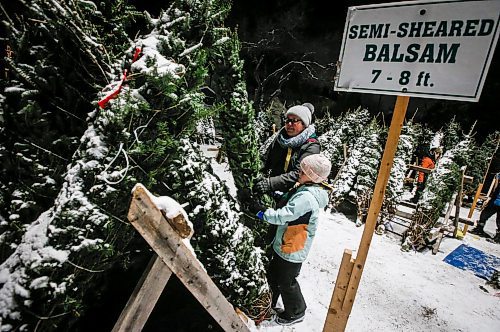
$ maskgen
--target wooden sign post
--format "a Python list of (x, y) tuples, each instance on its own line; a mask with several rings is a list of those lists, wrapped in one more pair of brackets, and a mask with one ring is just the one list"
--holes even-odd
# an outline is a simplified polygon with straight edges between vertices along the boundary
[(399, 139), (409, 101), (409, 97), (405, 96), (398, 96), (396, 102), (387, 140), (378, 175), (373, 195), (368, 212), (366, 222), (358, 250), (356, 260), (351, 258), (352, 255), (350, 250), (345, 250), (338, 275), (323, 331), (344, 331), (350, 314), (365, 264), (378, 217), (383, 201), (386, 186), (388, 181)]
[(138, 184), (134, 189), (128, 215), (128, 219), (156, 253), (141, 279), (112, 331), (141, 331), (172, 273), (174, 273), (184, 285), (217, 322), (224, 331), (238, 331), (249, 332), (249, 328), (213, 282), (190, 248), (183, 241), (192, 233), (186, 226), (187, 224), (181, 215), (172, 219), (166, 219), (152, 200), (152, 196), (143, 185)]

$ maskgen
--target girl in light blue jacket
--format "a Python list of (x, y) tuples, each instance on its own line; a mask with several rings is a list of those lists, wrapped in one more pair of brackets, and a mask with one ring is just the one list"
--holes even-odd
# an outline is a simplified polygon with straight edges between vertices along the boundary
[[(327, 205), (329, 188), (325, 182), (330, 174), (331, 164), (329, 160), (321, 154), (314, 154), (304, 158), (300, 164), (301, 169), (296, 187), (285, 195), (282, 207), (275, 209), (268, 209), (256, 208), (258, 217), (270, 223), (278, 226), (273, 242), (273, 256), (269, 266), (268, 279), (272, 294), (272, 306), (277, 313), (276, 322), (281, 325), (290, 325), (302, 321), (305, 315), (306, 305), (298, 283), (296, 279), (300, 272), (301, 267), (308, 254), (316, 231), (319, 211)], [(284, 310), (276, 306), (280, 294), (284, 305)]]

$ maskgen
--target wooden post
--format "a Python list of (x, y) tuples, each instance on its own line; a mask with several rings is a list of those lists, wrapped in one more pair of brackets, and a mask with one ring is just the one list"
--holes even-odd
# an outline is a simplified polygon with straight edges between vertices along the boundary
[[(343, 314), (342, 310), (342, 306), (354, 263), (354, 261), (352, 258), (352, 251), (348, 249), (345, 249), (344, 252), (336, 282), (335, 287), (334, 295), (332, 296), (328, 311), (327, 319), (326, 319), (324, 327), (324, 331), (336, 331), (335, 320), (335, 316)], [(347, 322), (347, 317), (343, 317), (343, 321)], [(345, 326), (342, 328), (345, 329)]]
[(154, 254), (141, 278), (128, 301), (113, 329), (112, 332), (125, 331), (141, 331), (146, 323), (170, 277), (172, 272), (158, 256)]
[[(153, 202), (149, 193), (142, 185), (136, 185), (127, 218), (148, 243), (168, 269), (177, 276), (184, 285), (211, 315), (224, 331), (238, 331), (249, 332), (249, 329), (238, 315), (233, 307), (227, 300), (210, 278), (201, 264), (176, 230), (165, 218)], [(149, 315), (145, 310), (143, 316), (132, 318), (146, 321)], [(152, 264), (153, 268), (160, 265), (156, 259)], [(126, 328), (119, 331), (131, 331)], [(148, 272), (146, 279), (151, 276)], [(161, 285), (155, 286), (158, 290)]]
[(460, 214), (461, 204), (462, 204), (463, 192), (464, 179), (466, 166), (463, 166), (461, 169), (460, 185), (458, 189), (458, 192), (456, 201), (455, 206), (456, 204), (456, 209), (454, 221), (454, 230), (453, 237), (457, 238), (459, 229)]
[[(380, 210), (382, 205), (385, 191), (395, 155), (409, 100), (409, 96), (398, 96), (396, 102), (387, 140), (379, 171), (362, 236), (358, 250), (357, 256), (352, 265), (349, 264), (352, 268), (347, 289), (343, 295), (343, 289), (335, 287), (332, 300), (334, 304), (342, 299), (341, 311), (334, 308), (328, 311), (327, 318), (324, 326), (323, 331), (344, 331), (351, 311), (364, 267)], [(347, 273), (340, 268), (337, 280), (342, 280), (346, 277)]]
[[(474, 211), (479, 197), (481, 193), (483, 187), (483, 183), (480, 183), (476, 192), (470, 209), (469, 208), (468, 218), (470, 219), (472, 216)], [(463, 230), (462, 229), (462, 234), (465, 236), (468, 230), (468, 224), (465, 224)]]

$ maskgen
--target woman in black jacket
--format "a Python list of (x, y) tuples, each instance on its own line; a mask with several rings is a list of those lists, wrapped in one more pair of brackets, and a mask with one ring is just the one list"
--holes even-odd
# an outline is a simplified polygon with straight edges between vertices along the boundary
[(320, 153), (321, 148), (312, 121), (312, 116), (314, 112), (314, 106), (308, 102), (303, 104), (294, 106), (288, 109), (286, 113), (285, 126), (281, 128), (278, 134), (268, 149), (265, 159), (264, 170), (267, 175), (255, 184), (254, 191), (259, 194), (271, 194), (277, 191), (284, 193), (293, 188), (298, 180), (300, 169), (300, 163), (305, 156)]

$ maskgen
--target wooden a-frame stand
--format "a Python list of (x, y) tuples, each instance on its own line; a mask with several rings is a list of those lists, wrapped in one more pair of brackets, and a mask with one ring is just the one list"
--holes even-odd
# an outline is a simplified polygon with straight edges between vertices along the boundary
[(172, 219), (167, 219), (153, 202), (150, 194), (144, 186), (138, 184), (134, 189), (128, 215), (128, 219), (156, 253), (152, 259), (121, 314), (112, 331), (141, 331), (170, 277), (174, 273), (185, 286), (225, 331), (240, 331), (249, 332), (249, 329), (208, 275), (189, 247), (183, 242), (193, 233), (181, 213)]
[(370, 204), (364, 229), (358, 250), (357, 258), (353, 259), (351, 250), (347, 249), (344, 252), (331, 301), (324, 326), (323, 331), (333, 331), (335, 332), (344, 331), (351, 311), (364, 267), (371, 242), (383, 200), (386, 187), (389, 177), (408, 105), (409, 101), (409, 96), (398, 96), (396, 102), (388, 136), (377, 179), (372, 199)]

